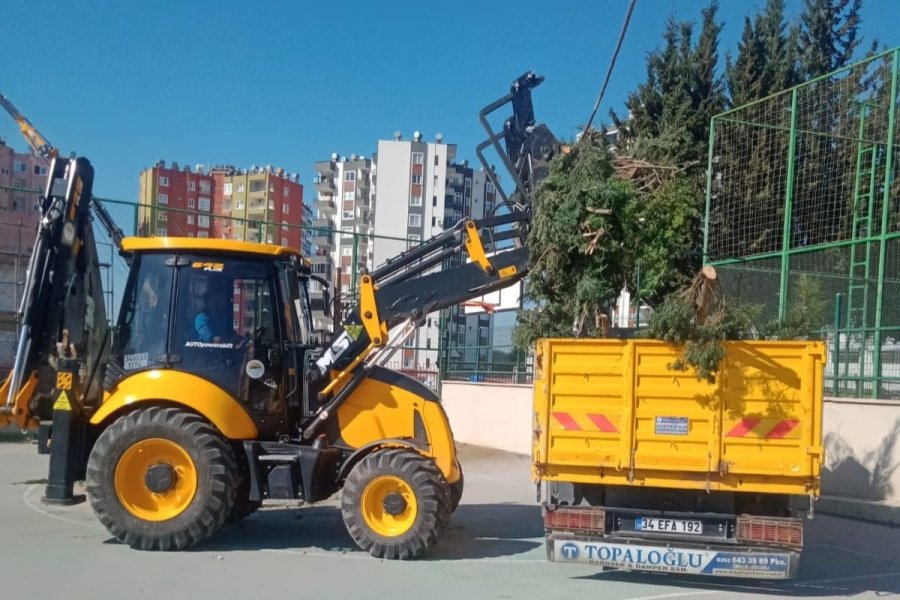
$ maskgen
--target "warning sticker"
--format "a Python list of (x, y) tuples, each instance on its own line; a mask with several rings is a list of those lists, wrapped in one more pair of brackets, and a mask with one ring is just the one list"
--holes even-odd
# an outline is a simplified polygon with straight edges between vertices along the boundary
[(681, 417), (657, 416), (655, 419), (655, 434), (660, 435), (687, 435), (689, 431), (689, 418)]
[(69, 401), (68, 397), (65, 391), (62, 391), (58, 397), (57, 401), (54, 403), (53, 408), (54, 410), (67, 411), (71, 411), (71, 405)]

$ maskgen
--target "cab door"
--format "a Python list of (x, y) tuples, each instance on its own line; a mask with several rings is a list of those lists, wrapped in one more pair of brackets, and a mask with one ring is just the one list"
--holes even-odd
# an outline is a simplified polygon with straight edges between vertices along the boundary
[(272, 260), (216, 257), (191, 255), (180, 258), (177, 279), (175, 339), (172, 352), (179, 356), (175, 368), (207, 379), (225, 389), (244, 406), (255, 422), (262, 439), (273, 439), (290, 434), (285, 399), (285, 375), (281, 352), (285, 324), (279, 308), (281, 291), (278, 282), (278, 270)]

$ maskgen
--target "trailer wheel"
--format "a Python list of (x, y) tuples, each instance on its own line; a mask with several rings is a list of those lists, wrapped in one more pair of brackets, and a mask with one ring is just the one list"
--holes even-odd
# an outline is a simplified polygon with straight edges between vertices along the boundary
[(171, 407), (151, 407), (137, 410), (121, 417), (100, 435), (90, 455), (86, 477), (87, 492), (96, 516), (116, 539), (136, 549), (151, 550), (178, 550), (198, 544), (213, 535), (222, 525), (231, 512), (235, 501), (238, 467), (233, 453), (220, 434), (200, 416)]
[(392, 559), (407, 559), (419, 557), (436, 542), (450, 520), (451, 510), (450, 486), (434, 462), (412, 451), (400, 449), (388, 449), (374, 452), (365, 457), (354, 467), (345, 481), (342, 497), (342, 513), (347, 530), (358, 546), (376, 557)]

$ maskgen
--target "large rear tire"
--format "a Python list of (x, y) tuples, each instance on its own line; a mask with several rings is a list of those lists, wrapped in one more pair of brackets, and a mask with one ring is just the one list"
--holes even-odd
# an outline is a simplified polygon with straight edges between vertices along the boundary
[(209, 538), (220, 528), (232, 511), (238, 479), (238, 467), (233, 453), (222, 436), (207, 422), (197, 415), (173, 407), (153, 407), (136, 410), (119, 418), (99, 436), (90, 455), (86, 477), (87, 492), (96, 516), (116, 539), (136, 549), (149, 550), (178, 550), (195, 545)]
[(342, 495), (342, 513), (347, 530), (358, 546), (376, 557), (392, 559), (409, 559), (419, 557), (435, 544), (450, 520), (451, 510), (450, 488), (443, 475), (434, 462), (412, 451), (401, 449), (375, 451), (361, 460), (350, 473), (345, 482)]

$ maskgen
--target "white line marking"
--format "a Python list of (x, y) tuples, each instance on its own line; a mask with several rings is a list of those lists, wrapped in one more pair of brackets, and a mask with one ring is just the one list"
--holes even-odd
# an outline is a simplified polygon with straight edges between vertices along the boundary
[(103, 527), (97, 524), (73, 520), (62, 516), (56, 515), (43, 509), (36, 505), (30, 500), (29, 495), (39, 486), (35, 485), (31, 485), (23, 494), (23, 501), (28, 508), (38, 513), (60, 521), (92, 529), (98, 529), (101, 531), (106, 531)]

